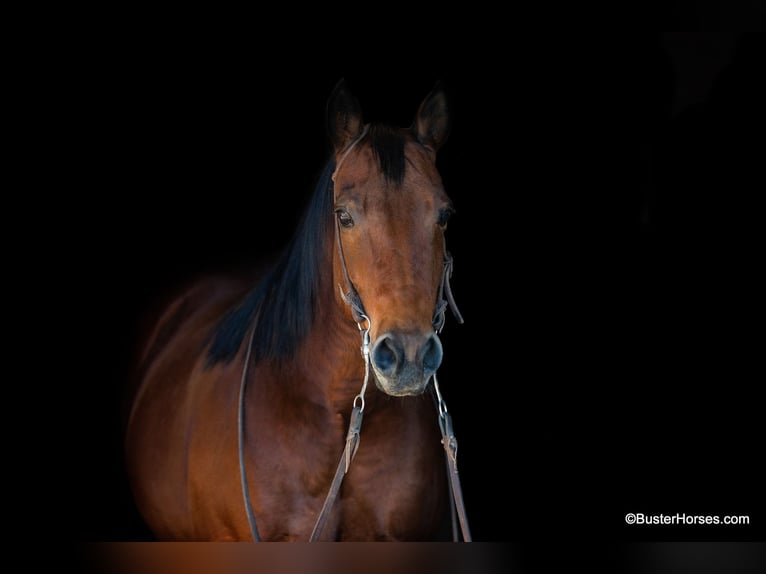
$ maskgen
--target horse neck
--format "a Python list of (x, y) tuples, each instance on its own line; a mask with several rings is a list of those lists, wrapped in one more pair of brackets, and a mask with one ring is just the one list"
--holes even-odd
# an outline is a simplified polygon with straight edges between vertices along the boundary
[(335, 291), (330, 284), (321, 286), (322, 299), (317, 309), (317, 316), (309, 336), (299, 352), (300, 356), (298, 363), (306, 382), (317, 395), (334, 411), (350, 408), (354, 398), (360, 391), (363, 383), (365, 368), (364, 360), (360, 351), (362, 340), (361, 332), (343, 307), (344, 303), (335, 298)]

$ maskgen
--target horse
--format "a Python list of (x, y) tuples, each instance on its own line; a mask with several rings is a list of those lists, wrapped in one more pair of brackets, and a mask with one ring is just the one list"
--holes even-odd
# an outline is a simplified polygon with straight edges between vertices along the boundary
[[(409, 129), (363, 121), (360, 103), (342, 79), (331, 92), (326, 109), (329, 156), (290, 241), (271, 265), (249, 277), (209, 276), (195, 281), (163, 309), (141, 349), (136, 371), (137, 389), (129, 404), (124, 443), (125, 463), (133, 499), (148, 528), (158, 540), (233, 541), (325, 541), (432, 540), (440, 534), (451, 506), (455, 535), (455, 494), (463, 505), (454, 465), (456, 442), (435, 375), (444, 355), (439, 336), (449, 306), (460, 324), (462, 320), (451, 293), (452, 258), (446, 248), (445, 230), (454, 208), (436, 166), (436, 153), (446, 140), (450, 125), (445, 89), (438, 83), (422, 102)], [(470, 540), (466, 522), (460, 514), (464, 540)]]

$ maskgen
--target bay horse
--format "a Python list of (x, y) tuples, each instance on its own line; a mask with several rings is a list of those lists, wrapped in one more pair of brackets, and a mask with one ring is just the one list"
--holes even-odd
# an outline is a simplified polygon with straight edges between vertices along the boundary
[[(448, 305), (462, 323), (450, 291), (451, 259), (445, 245), (445, 230), (453, 208), (436, 167), (436, 154), (449, 133), (449, 118), (444, 90), (438, 84), (422, 102), (410, 129), (363, 121), (359, 102), (342, 79), (335, 87), (327, 103), (327, 128), (332, 150), (292, 239), (270, 269), (253, 279), (209, 277), (194, 284), (164, 309), (141, 351), (137, 389), (130, 404), (125, 437), (126, 466), (136, 506), (157, 540), (254, 540), (277, 541), (335, 540), (430, 540), (436, 535), (459, 488), (450, 487), (449, 461), (454, 459), (456, 445), (435, 375), (444, 355), (439, 335)], [(365, 416), (364, 432), (360, 434), (362, 411)]]

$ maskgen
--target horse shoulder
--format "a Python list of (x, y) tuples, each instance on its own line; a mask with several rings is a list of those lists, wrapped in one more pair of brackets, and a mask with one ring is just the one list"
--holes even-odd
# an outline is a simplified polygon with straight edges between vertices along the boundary
[(209, 399), (222, 396), (209, 390), (227, 378), (222, 371), (234, 366), (205, 367), (204, 353), (212, 330), (219, 319), (247, 290), (246, 282), (226, 278), (210, 277), (195, 283), (170, 302), (159, 315), (146, 340), (137, 377), (138, 386), (131, 403), (125, 438), (127, 468), (133, 476), (134, 495), (152, 530), (170, 539), (197, 536), (191, 513), (195, 502), (189, 479), (200, 467), (204, 471), (208, 458), (194, 451), (197, 443), (192, 434), (201, 432), (194, 425), (201, 425), (201, 431), (214, 447), (215, 440), (229, 440), (229, 434), (216, 427), (217, 419), (210, 410), (215, 406), (206, 404)]

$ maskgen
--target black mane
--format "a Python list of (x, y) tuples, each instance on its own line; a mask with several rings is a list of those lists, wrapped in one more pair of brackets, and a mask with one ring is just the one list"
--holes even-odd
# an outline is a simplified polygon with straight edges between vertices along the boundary
[[(327, 243), (333, 240), (333, 186), (331, 178), (336, 163), (331, 158), (321, 172), (307, 208), (293, 238), (267, 276), (234, 308), (227, 313), (215, 327), (207, 357), (207, 365), (211, 366), (221, 362), (230, 362), (237, 355), (250, 325), (256, 320), (251, 351), (256, 360), (289, 358), (313, 324), (321, 274), (330, 272), (322, 267), (327, 264), (324, 257), (330, 248)], [(404, 151), (405, 138), (400, 130), (380, 125), (372, 125), (362, 141), (369, 140), (382, 173), (387, 180), (399, 184), (403, 181), (405, 168)]]
[(229, 362), (236, 356), (250, 324), (257, 317), (256, 328), (253, 336), (252, 351), (256, 359), (289, 357), (312, 324), (314, 317), (314, 307), (318, 294), (320, 274), (328, 271), (321, 268), (328, 241), (333, 238), (332, 227), (333, 205), (331, 176), (334, 169), (334, 161), (330, 160), (325, 166), (318, 180), (303, 218), (290, 242), (270, 272), (247, 296), (242, 302), (223, 317), (214, 330), (207, 358), (208, 367), (219, 362)]

